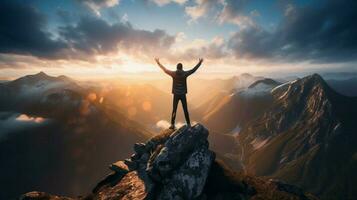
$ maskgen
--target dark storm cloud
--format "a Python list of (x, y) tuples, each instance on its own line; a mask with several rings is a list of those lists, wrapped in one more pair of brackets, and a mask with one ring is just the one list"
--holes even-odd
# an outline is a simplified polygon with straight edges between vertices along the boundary
[(62, 49), (66, 48), (66, 44), (62, 42), (52, 39), (52, 35), (45, 31), (46, 20), (45, 16), (41, 15), (36, 9), (25, 4), (20, 4), (8, 1), (2, 1), (0, 4), (0, 53), (24, 54), (33, 55), (39, 57), (53, 58), (59, 56), (57, 55)]
[(300, 8), (289, 7), (282, 22), (275, 31), (271, 32), (266, 31), (259, 27), (254, 26), (241, 30), (231, 37), (229, 42), (229, 46), (234, 52), (237, 57), (276, 58), (286, 60), (311, 60), (315, 62), (339, 62), (357, 60), (357, 27), (355, 23), (357, 19), (357, 1), (349, 0), (344, 1), (336, 0), (330, 0), (328, 1), (321, 1), (322, 5), (311, 5), (306, 7)]
[(105, 54), (116, 51), (130, 53), (142, 53), (150, 55), (153, 53), (169, 49), (175, 40), (175, 37), (168, 35), (165, 31), (161, 30), (147, 31), (134, 29), (131, 24), (118, 22), (119, 23), (110, 24), (100, 18), (92, 17), (82, 17), (76, 25), (61, 27), (59, 33), (64, 40), (69, 44), (71, 48), (86, 54)]
[[(111, 24), (101, 18), (90, 15), (80, 18), (76, 24), (67, 23), (58, 28), (56, 39), (46, 30), (47, 23), (46, 17), (34, 8), (25, 4), (21, 4), (8, 1), (4, 1), (0, 3), (0, 54), (27, 55), (48, 59), (71, 59), (90, 60), (94, 55), (101, 54), (99, 55), (115, 52), (135, 53), (149, 56), (155, 53), (159, 53), (170, 48), (176, 37), (168, 35), (165, 31), (161, 30), (148, 31), (135, 29), (128, 23), (123, 23), (119, 22)], [(70, 20), (68, 12), (61, 11), (56, 14), (63, 17), (62, 21)]]

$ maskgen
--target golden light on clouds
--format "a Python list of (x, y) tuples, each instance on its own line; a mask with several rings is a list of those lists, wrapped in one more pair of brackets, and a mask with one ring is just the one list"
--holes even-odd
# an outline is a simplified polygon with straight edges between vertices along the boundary
[(18, 121), (30, 122), (41, 123), (45, 121), (45, 119), (41, 117), (32, 117), (25, 114), (23, 114), (19, 115), (16, 119)]

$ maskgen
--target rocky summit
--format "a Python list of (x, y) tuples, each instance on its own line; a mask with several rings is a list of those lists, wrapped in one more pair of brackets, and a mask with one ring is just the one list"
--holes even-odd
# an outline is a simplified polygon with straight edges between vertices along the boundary
[(135, 153), (128, 159), (114, 163), (109, 167), (113, 172), (106, 177), (96, 185), (91, 194), (84, 197), (79, 197), (73, 198), (50, 195), (43, 192), (30, 192), (21, 196), (20, 199), (25, 200), (66, 200), (83, 199), (90, 200), (137, 199), (177, 200), (192, 199), (235, 199), (239, 200), (248, 199), (317, 199), (310, 194), (305, 193), (299, 188), (274, 180), (270, 180), (258, 178), (241, 173), (234, 172), (215, 159), (215, 153), (209, 149), (209, 144), (207, 140), (209, 132), (204, 126), (197, 124), (192, 127), (184, 126), (177, 130), (166, 130), (155, 136), (145, 143), (136, 143), (134, 146)]

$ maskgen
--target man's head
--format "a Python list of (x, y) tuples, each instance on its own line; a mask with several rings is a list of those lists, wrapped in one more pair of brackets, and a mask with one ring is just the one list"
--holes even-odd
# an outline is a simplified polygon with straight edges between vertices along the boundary
[(183, 68), (183, 67), (182, 63), (178, 63), (177, 66), (177, 70), (182, 70)]

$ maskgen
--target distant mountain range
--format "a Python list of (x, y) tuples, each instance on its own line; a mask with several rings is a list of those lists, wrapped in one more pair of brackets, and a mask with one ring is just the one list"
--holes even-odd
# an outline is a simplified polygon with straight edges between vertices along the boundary
[(345, 80), (335, 79), (328, 79), (327, 82), (331, 87), (332, 88), (342, 94), (348, 96), (357, 96), (357, 77), (353, 77), (355, 78), (343, 79)]

